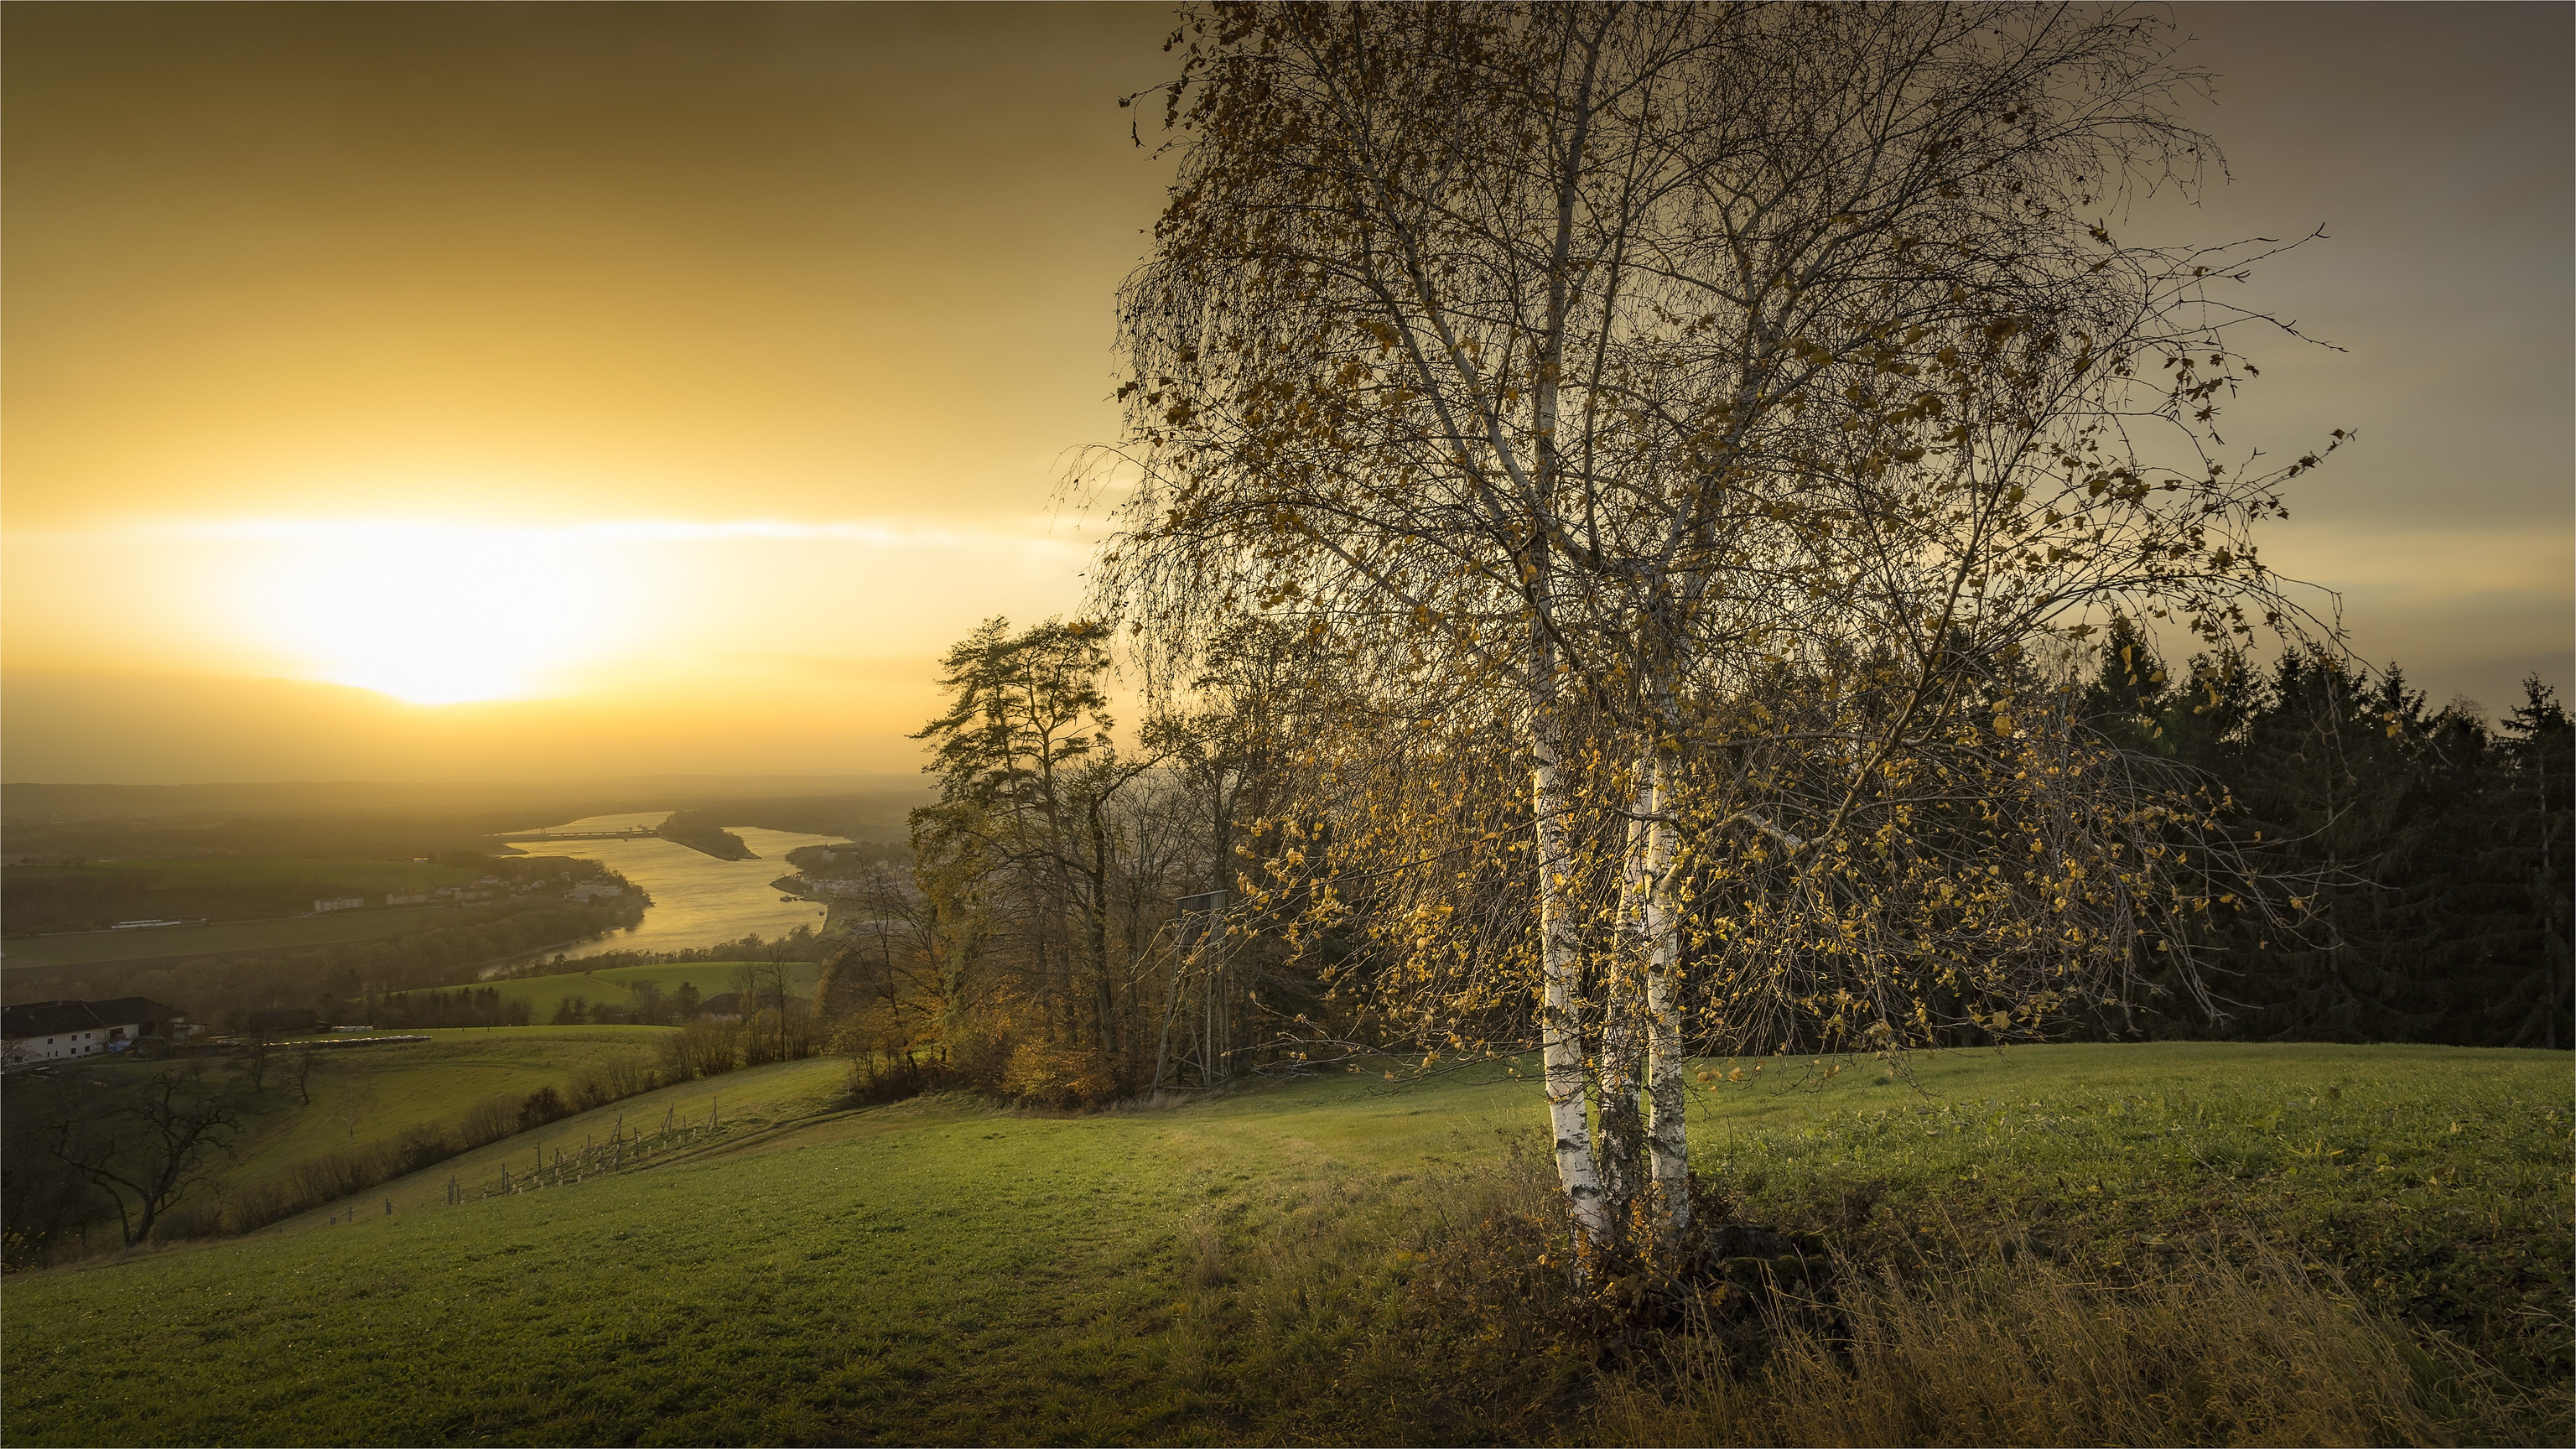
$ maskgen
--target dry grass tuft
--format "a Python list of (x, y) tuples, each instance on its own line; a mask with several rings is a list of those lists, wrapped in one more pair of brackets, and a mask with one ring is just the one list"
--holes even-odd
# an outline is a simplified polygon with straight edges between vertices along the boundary
[[(1760, 1361), (1733, 1360), (1717, 1334), (1677, 1335), (1659, 1369), (1604, 1376), (1592, 1436), (1608, 1443), (1741, 1445), (2028, 1444), (2449, 1444), (2465, 1442), (2569, 1442), (2565, 1404), (2538, 1405), (2446, 1341), (2420, 1339), (2365, 1315), (2346, 1294), (2315, 1284), (2290, 1261), (2258, 1250), (2247, 1268), (2205, 1251), (2132, 1285), (2095, 1283), (2027, 1253), (1978, 1266), (1927, 1267), (1910, 1278), (1846, 1268), (1831, 1303), (1777, 1314)], [(1819, 1306), (1838, 1329), (1817, 1328)]]
[(1202, 1219), (1195, 1227), (1192, 1236), (1193, 1259), (1190, 1272), (1191, 1283), (1200, 1288), (1215, 1287), (1227, 1281), (1228, 1273), (1225, 1243), (1221, 1229), (1213, 1222)]

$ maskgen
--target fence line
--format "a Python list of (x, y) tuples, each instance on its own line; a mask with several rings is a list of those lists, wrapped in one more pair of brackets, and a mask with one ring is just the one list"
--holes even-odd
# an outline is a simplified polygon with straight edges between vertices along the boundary
[(720, 1094), (712, 1099), (706, 1120), (694, 1124), (677, 1119), (677, 1103), (667, 1110), (662, 1127), (652, 1132), (626, 1133), (621, 1112), (608, 1143), (599, 1143), (587, 1134), (583, 1148), (573, 1154), (554, 1147), (550, 1161), (544, 1148), (535, 1149), (536, 1160), (526, 1172), (513, 1173), (505, 1156), (498, 1181), (469, 1186), (452, 1173), (447, 1188), (447, 1205), (579, 1184), (588, 1177), (614, 1173), (723, 1134)]

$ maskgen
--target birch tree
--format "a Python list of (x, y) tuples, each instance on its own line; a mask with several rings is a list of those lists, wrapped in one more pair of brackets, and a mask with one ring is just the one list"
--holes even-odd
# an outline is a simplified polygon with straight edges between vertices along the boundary
[[(2232, 337), (2251, 318), (2210, 295), (2264, 249), (2156, 250), (2121, 246), (2102, 220), (2133, 187), (2193, 183), (2210, 150), (2169, 105), (2197, 81), (2143, 12), (2019, 6), (1214, 6), (1187, 14), (1163, 108), (1181, 171), (1148, 257), (1121, 295), (1127, 459), (1137, 476), (1100, 574), (1103, 599), (1168, 675), (1228, 621), (1249, 615), (1295, 626), (1333, 663), (1301, 681), (1337, 722), (1302, 758), (1343, 879), (1316, 911), (1364, 911), (1398, 965), (1373, 968), (1374, 1011), (1439, 1049), (1488, 1051), (1535, 1037), (1566, 1208), (1588, 1253), (1664, 1252), (1688, 1232), (1687, 1055), (1699, 1048), (1897, 1052), (1964, 1024), (2024, 1031), (2071, 1002), (2118, 1001), (2143, 921), (2189, 898), (2155, 840), (2195, 820), (2192, 799), (2075, 732), (2061, 707), (2072, 644), (2124, 609), (2215, 640), (2296, 625), (2248, 536), (2297, 464), (2234, 471), (2215, 454), (2217, 405), (2253, 372)], [(1490, 788), (1503, 760), (1520, 762), (1517, 789)]]

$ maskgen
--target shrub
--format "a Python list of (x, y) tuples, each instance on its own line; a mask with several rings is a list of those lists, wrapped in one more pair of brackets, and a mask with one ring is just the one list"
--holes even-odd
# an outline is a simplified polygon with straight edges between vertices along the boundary
[(521, 1130), (532, 1129), (570, 1114), (571, 1109), (553, 1087), (548, 1086), (528, 1095), (520, 1105), (518, 1117)]
[(659, 1075), (641, 1054), (631, 1057), (614, 1059), (585, 1073), (573, 1086), (571, 1099), (575, 1110), (589, 1110), (651, 1089), (657, 1084)]
[(665, 1082), (676, 1083), (689, 1080), (695, 1075), (684, 1028), (680, 1031), (664, 1035), (658, 1040), (655, 1049), (657, 1075)]
[(1005, 1080), (1019, 1044), (1008, 1034), (979, 1032), (962, 1037), (951, 1046), (947, 1059), (949, 1068), (959, 1085), (975, 1090), (998, 1094), (1006, 1091)]
[(1116, 1096), (1120, 1090), (1114, 1066), (1106, 1054), (1094, 1048), (1051, 1043), (1023, 1042), (1012, 1051), (1000, 1085), (1006, 1093), (1057, 1107), (1094, 1108)]
[(519, 1103), (510, 1097), (503, 1096), (484, 1099), (467, 1110), (460, 1125), (462, 1138), (468, 1146), (480, 1146), (510, 1135), (518, 1129)]
[(912, 1054), (880, 1054), (871, 1052), (861, 1054), (850, 1063), (846, 1089), (857, 1103), (871, 1105), (903, 1100), (950, 1084), (950, 1076), (943, 1064), (935, 1060), (924, 1063)]
[(444, 1160), (467, 1149), (467, 1144), (447, 1128), (432, 1124), (421, 1124), (406, 1128), (399, 1134), (394, 1145), (394, 1154), (398, 1161), (397, 1173), (415, 1171)]
[(692, 1075), (713, 1076), (733, 1070), (740, 1062), (741, 1030), (738, 1023), (701, 1020), (690, 1021), (679, 1033), (682, 1056)]

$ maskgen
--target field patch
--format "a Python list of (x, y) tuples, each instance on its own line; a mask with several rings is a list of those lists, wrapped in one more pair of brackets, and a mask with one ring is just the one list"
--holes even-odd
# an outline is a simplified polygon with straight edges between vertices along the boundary
[(12, 967), (101, 964), (192, 956), (282, 950), (380, 940), (457, 922), (463, 918), (454, 906), (432, 905), (340, 911), (317, 915), (188, 926), (106, 931), (11, 939), (5, 945), (5, 966)]
[[(507, 1102), (514, 1110), (528, 1095), (549, 1087), (567, 1098), (583, 1079), (620, 1063), (649, 1066), (656, 1044), (671, 1028), (610, 1026), (440, 1029), (418, 1033), (429, 1040), (316, 1053), (300, 1092), (295, 1082), (301, 1064), (293, 1051), (272, 1051), (259, 1096), (230, 1152), (208, 1158), (205, 1184), (180, 1203), (179, 1221), (205, 1220), (290, 1189), (301, 1168), (334, 1155), (374, 1150), (416, 1131), (454, 1129), (477, 1104)], [(105, 1084), (138, 1081), (161, 1069), (162, 1063), (112, 1063), (86, 1071)], [(11, 1102), (69, 1085), (30, 1079), (9, 1084)], [(239, 1073), (242, 1059), (228, 1058), (209, 1063), (215, 1070)]]
[[(499, 989), (505, 1001), (527, 1001), (533, 1022), (546, 1022), (567, 999), (578, 997), (591, 1006), (606, 1004), (622, 1009), (633, 1005), (633, 987), (640, 982), (653, 983), (667, 1000), (684, 984), (694, 984), (702, 1000), (739, 989), (735, 976), (751, 962), (701, 962), (676, 965), (644, 965), (610, 968), (592, 972), (502, 979), (483, 984)], [(819, 965), (809, 962), (783, 962), (790, 992), (810, 996), (820, 972)]]
[[(569, 1158), (621, 1132), (630, 1137), (671, 1128), (721, 1127), (721, 1133), (683, 1155), (693, 1158), (749, 1149), (767, 1142), (779, 1125), (832, 1115), (844, 1092), (848, 1064), (838, 1059), (815, 1058), (799, 1062), (776, 1063), (657, 1089), (520, 1133), (368, 1190), (356, 1202), (361, 1220), (390, 1201), (397, 1217), (446, 1207), (452, 1181), (470, 1201), (498, 1193), (563, 1157)], [(348, 1211), (349, 1204), (319, 1206), (262, 1231), (293, 1232), (321, 1226)]]
[(10, 881), (63, 881), (99, 878), (130, 880), (152, 889), (259, 886), (312, 887), (330, 886), (352, 891), (386, 891), (472, 883), (484, 873), (481, 869), (427, 862), (304, 857), (195, 860), (128, 860), (91, 862), (80, 865), (12, 865), (0, 868), (0, 876)]
[[(1410, 1281), (1433, 1251), (1471, 1229), (1474, 1191), (1506, 1158), (1544, 1153), (1537, 1086), (1484, 1067), (1408, 1086), (1372, 1074), (1263, 1085), (1188, 1106), (1072, 1117), (1023, 1115), (952, 1097), (857, 1111), (838, 1105), (837, 1061), (738, 1071), (600, 1109), (369, 1195), (353, 1221), (14, 1279), (0, 1310), (13, 1361), (0, 1393), (12, 1442), (1118, 1442), (1566, 1440), (1590, 1434), (1583, 1365), (1544, 1353), (1509, 1361)], [(1922, 1096), (1869, 1070), (1783, 1091), (1778, 1066), (1695, 1101), (1694, 1149), (1752, 1221), (1822, 1234), (1858, 1261), (1904, 1272), (1934, 1237), (1953, 1245), (2009, 1234), (2030, 1253), (2109, 1283), (2169, 1246), (2265, 1242), (2339, 1274), (2363, 1309), (2444, 1330), (2526, 1377), (2564, 1361), (2571, 1248), (2571, 1089), (2564, 1054), (2439, 1049), (2148, 1045), (1951, 1054), (1921, 1064)], [(720, 1149), (562, 1187), (444, 1205), (444, 1181), (603, 1139), (615, 1123), (713, 1108), (740, 1127)], [(127, 1393), (137, 1380), (186, 1386), (176, 1393)]]

